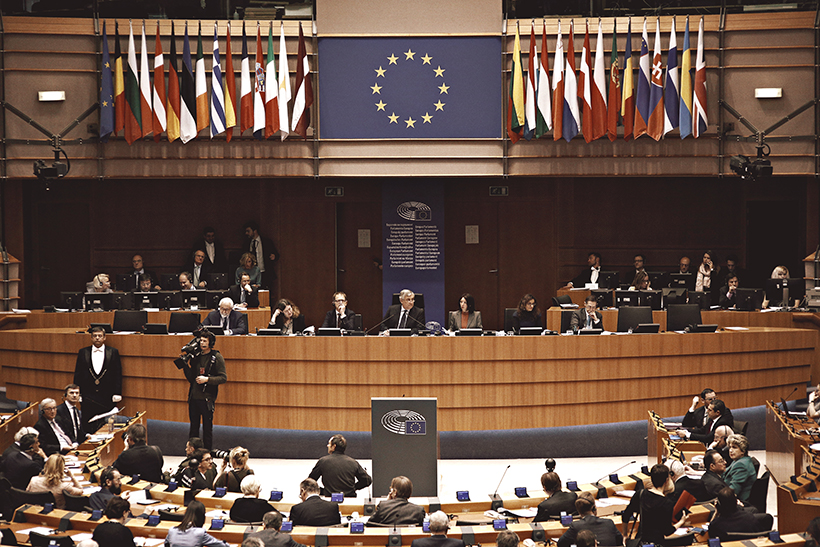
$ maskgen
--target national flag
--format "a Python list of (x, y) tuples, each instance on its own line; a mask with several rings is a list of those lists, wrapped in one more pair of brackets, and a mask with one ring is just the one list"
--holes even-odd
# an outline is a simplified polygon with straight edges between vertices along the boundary
[(254, 119), (253, 108), (253, 99), (250, 72), (250, 64), (248, 56), (247, 43), (247, 39), (244, 20), (243, 23), (243, 38), (241, 68), (240, 81), (240, 135), (253, 126)]
[(310, 124), (310, 108), (313, 103), (313, 92), (309, 61), (306, 52), (306, 48), (301, 21), (299, 27), (299, 34), (297, 67), (295, 84), (296, 84), (295, 96), (292, 119), (292, 131), (306, 139), (307, 129)]
[(556, 51), (554, 59), (553, 78), (552, 82), (553, 92), (553, 137), (554, 141), (558, 141), (562, 136), (564, 92), (564, 84), (563, 80), (564, 66), (563, 43), (561, 29), (561, 23), (559, 19), (557, 34)]
[(667, 64), (666, 77), (664, 89), (664, 104), (665, 108), (664, 135), (679, 126), (679, 91), (680, 87), (679, 78), (677, 56), (678, 52), (677, 48), (675, 19), (673, 16), (670, 34), (670, 41), (667, 59)]
[(581, 63), (579, 74), (578, 97), (582, 103), (582, 115), (581, 124), (584, 140), (588, 143), (594, 140), (592, 104), (592, 85), (591, 62), (590, 44), (588, 26), (588, 20), (586, 24), (585, 36), (582, 50)]
[(128, 61), (124, 78), (125, 91), (124, 92), (127, 105), (125, 116), (125, 138), (129, 145), (142, 137), (141, 106), (138, 71), (132, 25), (129, 21), (129, 36)]
[(621, 94), (619, 72), (617, 44), (617, 27), (616, 20), (613, 18), (613, 34), (610, 61), (610, 67), (609, 90), (607, 108), (607, 135), (611, 142), (615, 141), (617, 137), (617, 129), (619, 110), (621, 103)]
[(124, 129), (125, 125), (126, 113), (125, 88), (123, 67), (124, 61), (121, 51), (119, 34), (118, 29), (118, 21), (115, 25), (115, 40), (114, 79), (115, 126), (114, 132), (115, 134)]
[(636, 139), (646, 133), (650, 112), (649, 102), (650, 98), (650, 61), (648, 51), (648, 36), (647, 32), (646, 19), (644, 19), (641, 43), (641, 51), (639, 63), (636, 100), (634, 128), (634, 137)]
[(512, 143), (516, 143), (520, 139), (525, 122), (525, 103), (523, 75), (519, 29), (517, 23), (510, 75), (510, 80), (508, 106), (508, 113), (507, 132)]
[(607, 100), (606, 75), (604, 57), (603, 37), (601, 20), (599, 18), (594, 68), (592, 89), (593, 139), (597, 139), (607, 134)]
[(201, 22), (199, 22), (198, 29), (198, 35), (197, 54), (195, 68), (196, 109), (197, 133), (209, 126), (208, 106), (207, 83), (204, 56), (201, 32)]
[(142, 136), (148, 136), (153, 131), (152, 116), (152, 93), (151, 89), (147, 47), (145, 32), (145, 24), (143, 20), (141, 39), (140, 69), (139, 76), (141, 119)]
[(224, 95), (225, 99), (226, 131), (226, 137), (227, 143), (231, 141), (233, 132), (232, 128), (236, 125), (236, 84), (232, 59), (230, 26), (230, 20), (227, 27), (226, 48), (226, 67), (224, 75), (225, 83)]
[(153, 99), (153, 123), (154, 141), (159, 142), (161, 137), (161, 133), (165, 131), (167, 125), (165, 104), (166, 100), (165, 77), (164, 58), (160, 38), (159, 25), (157, 24), (156, 34), (154, 66)]
[(577, 93), (578, 89), (575, 68), (574, 43), (574, 22), (571, 21), (569, 34), (568, 47), (566, 55), (566, 65), (564, 73), (564, 82), (563, 119), (562, 134), (564, 139), (569, 142), (578, 134), (580, 123), (580, 116)]
[(100, 142), (107, 142), (110, 134), (114, 131), (115, 117), (114, 102), (113, 79), (106, 29), (106, 23), (104, 20), (102, 34), (102, 65), (100, 95)]
[[(269, 138), (275, 134), (280, 128), (278, 101), (278, 91), (275, 93), (266, 93), (264, 98), (265, 104), (265, 115), (266, 121), (264, 137)], [(272, 34), (272, 21), (269, 25), (269, 30), (267, 48), (267, 54), (265, 68), (265, 79), (266, 89), (278, 90), (275, 58)]]
[(210, 113), (210, 135), (211, 139), (225, 131), (225, 109), (224, 92), (220, 62), (218, 36), (218, 25), (215, 21), (214, 31), (211, 88)]
[(537, 108), (536, 117), (536, 137), (539, 138), (544, 135), (547, 131), (552, 129), (552, 116), (551, 97), (553, 91), (550, 84), (549, 73), (548, 51), (546, 35), (546, 24), (542, 24), (542, 31), (540, 65), (538, 71), (538, 79), (536, 92), (537, 96), (536, 104)]
[(660, 22), (657, 18), (653, 58), (651, 68), (649, 111), (650, 113), (647, 125), (647, 134), (658, 142), (662, 137), (664, 133), (664, 122), (665, 112), (664, 107), (663, 68), (661, 50)]
[(694, 82), (693, 105), (693, 137), (698, 138), (706, 132), (708, 126), (707, 109), (706, 66), (704, 58), (704, 22), (703, 17), (701, 17), (698, 34), (698, 45), (696, 61), (696, 69)]
[(689, 31), (689, 18), (687, 15), (683, 48), (680, 84), (679, 117), (680, 138), (683, 139), (692, 133), (692, 94), (691, 55)]
[[(254, 122), (253, 123), (253, 131), (254, 137), (261, 140), (264, 136), (266, 123), (265, 98), (266, 93), (265, 70), (262, 51), (261, 32), (259, 23), (257, 23), (256, 59), (255, 66), (255, 83), (253, 105)], [(275, 88), (272, 92), (275, 92)]]
[(180, 138), (180, 91), (179, 70), (176, 47), (174, 23), (172, 20), (171, 38), (170, 55), (168, 77), (168, 91), (166, 103), (166, 132), (169, 142), (173, 142)]
[(195, 138), (198, 132), (197, 127), (196, 90), (192, 64), (187, 22), (186, 21), (183, 48), (183, 59), (181, 92), (180, 115), (180, 139), (184, 144)]
[(525, 94), (525, 122), (523, 135), (526, 140), (531, 140), (535, 134), (536, 126), (536, 103), (537, 99), (536, 94), (537, 77), (536, 68), (536, 53), (534, 27), (534, 21), (531, 25), (531, 31), (529, 47), (527, 80), (525, 82), (526, 89)]
[(631, 17), (628, 22), (628, 29), (625, 47), (625, 57), (624, 64), (621, 107), (621, 112), (624, 128), (624, 137), (625, 141), (629, 141), (633, 137), (634, 127), (634, 115), (635, 111), (634, 98), (633, 66), (631, 38)]
[(278, 75), (278, 93), (279, 121), (281, 140), (283, 141), (287, 138), (289, 131), (288, 102), (292, 99), (285, 38), (284, 27), (283, 23), (280, 23), (280, 45)]

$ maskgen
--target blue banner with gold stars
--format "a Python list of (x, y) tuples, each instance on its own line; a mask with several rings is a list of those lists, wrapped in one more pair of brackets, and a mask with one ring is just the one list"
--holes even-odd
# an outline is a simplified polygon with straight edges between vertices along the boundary
[(392, 38), (320, 38), (318, 46), (319, 116), (320, 138), (325, 139), (363, 139), (501, 138), (502, 134), (502, 46), (500, 37), (466, 37)]

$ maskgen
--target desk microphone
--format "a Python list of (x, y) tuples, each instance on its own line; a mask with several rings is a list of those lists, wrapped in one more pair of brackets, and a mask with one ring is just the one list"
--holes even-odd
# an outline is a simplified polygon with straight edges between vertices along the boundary
[(791, 396), (792, 395), (797, 391), (798, 387), (795, 387), (793, 391), (786, 397), (785, 396), (784, 400), (788, 400)]
[(418, 324), (421, 325), (422, 329), (426, 329), (427, 328), (425, 324), (420, 322), (420, 321), (411, 315), (409, 311), (408, 310), (407, 316), (408, 318), (413, 320), (414, 321)]
[(621, 466), (615, 470), (605, 475), (596, 481), (596, 482), (593, 484), (600, 485), (600, 481), (605, 479), (609, 477), (611, 475), (615, 473), (628, 466), (636, 463), (636, 460), (632, 460), (632, 461), (625, 464)]
[(495, 510), (503, 506), (503, 502), (497, 493), (504, 478), (507, 472), (511, 466), (511, 464), (508, 464), (503, 473), (501, 479), (498, 484), (496, 488), (494, 493), (490, 496), (492, 501), (491, 509)]
[(384, 319), (373, 327), (372, 327), (365, 332), (365, 334), (369, 333), (374, 329), (380, 326), (389, 320), (396, 316), (396, 314), (394, 314)]

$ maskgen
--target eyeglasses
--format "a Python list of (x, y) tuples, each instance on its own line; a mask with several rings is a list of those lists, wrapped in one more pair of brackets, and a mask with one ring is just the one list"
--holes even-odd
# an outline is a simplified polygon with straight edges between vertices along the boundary
[(333, 302), (339, 303), (343, 303), (346, 302), (346, 299), (337, 299)]

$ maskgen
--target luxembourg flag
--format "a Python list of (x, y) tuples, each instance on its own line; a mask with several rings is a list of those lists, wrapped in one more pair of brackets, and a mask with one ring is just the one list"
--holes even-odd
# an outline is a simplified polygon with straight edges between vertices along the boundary
[(634, 138), (636, 139), (646, 133), (650, 110), (649, 106), (650, 92), (650, 62), (648, 52), (648, 36), (647, 32), (646, 19), (644, 19), (641, 43), (641, 50), (640, 54), (636, 98), (636, 102), (634, 126)]
[(654, 50), (651, 68), (650, 93), (649, 103), (650, 115), (647, 126), (647, 134), (658, 142), (662, 137), (664, 132), (664, 119), (665, 115), (664, 108), (663, 68), (661, 50), (660, 22), (658, 18), (656, 24), (656, 28)]
[(703, 38), (704, 28), (703, 16), (700, 21), (698, 35), (698, 47), (696, 61), (696, 68), (693, 101), (693, 135), (696, 139), (706, 132), (708, 125), (706, 105), (707, 101), (706, 74), (706, 67), (704, 57), (704, 42)]
[(574, 31), (574, 22), (571, 20), (566, 61), (566, 66), (564, 76), (563, 120), (562, 133), (564, 139), (569, 142), (578, 134), (580, 123), (580, 116), (577, 93), (577, 82), (575, 68), (574, 43), (573, 41)]
[(677, 52), (675, 19), (673, 16), (670, 34), (670, 41), (667, 60), (667, 66), (664, 97), (665, 114), (664, 127), (664, 135), (679, 126), (679, 92), (680, 88), (677, 58), (678, 50)]
[(680, 88), (679, 119), (680, 134), (681, 140), (692, 133), (692, 89), (691, 66), (691, 56), (689, 28), (689, 19), (687, 16), (683, 48), (681, 73)]
[(564, 89), (563, 76), (564, 64), (563, 45), (560, 20), (559, 19), (557, 34), (556, 51), (554, 59), (553, 78), (552, 82), (553, 94), (553, 137), (554, 141), (559, 141), (562, 136)]

